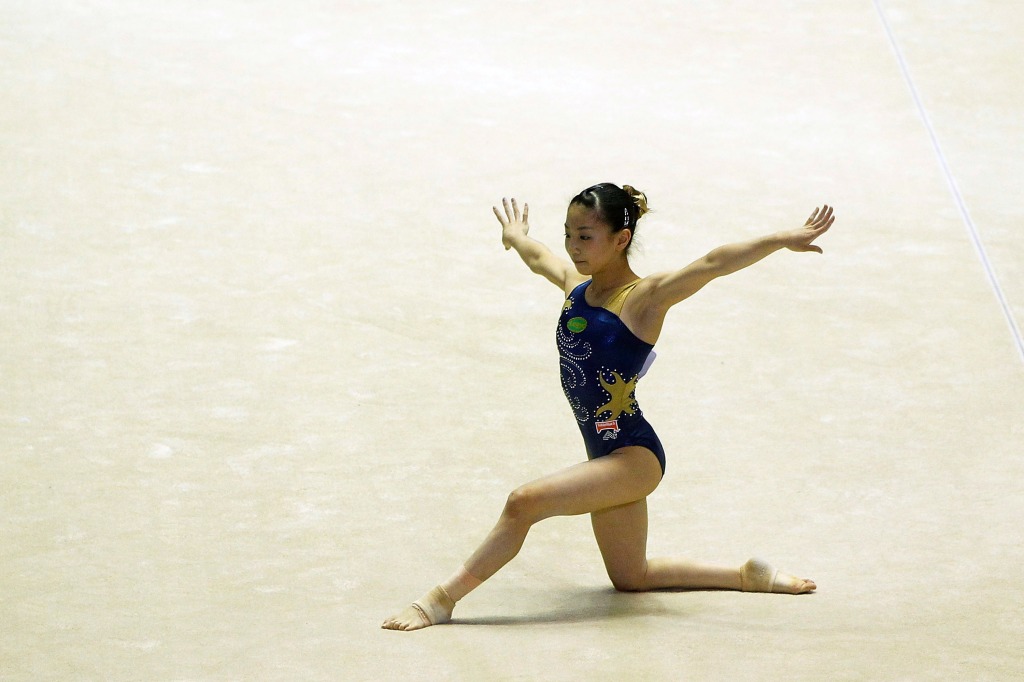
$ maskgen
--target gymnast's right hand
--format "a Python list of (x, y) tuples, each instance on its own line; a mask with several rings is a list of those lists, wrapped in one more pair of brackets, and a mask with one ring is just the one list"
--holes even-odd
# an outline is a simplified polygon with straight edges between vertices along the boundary
[(502, 242), (506, 250), (512, 248), (516, 239), (526, 236), (529, 232), (528, 217), (528, 204), (525, 203), (521, 214), (516, 199), (503, 198), (503, 213), (497, 206), (492, 208), (502, 227)]

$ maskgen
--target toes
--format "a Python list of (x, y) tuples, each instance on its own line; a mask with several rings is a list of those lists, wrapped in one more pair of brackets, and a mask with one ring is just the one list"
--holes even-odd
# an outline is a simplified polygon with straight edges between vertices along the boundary
[(794, 579), (792, 584), (793, 594), (803, 594), (815, 591), (816, 589), (816, 585), (813, 580), (805, 579)]
[(381, 626), (382, 629), (395, 630), (400, 630), (404, 629), (404, 628), (401, 622), (392, 617), (383, 622)]
[(410, 607), (402, 612), (384, 621), (381, 626), (382, 629), (405, 631), (417, 630), (432, 624), (416, 609)]

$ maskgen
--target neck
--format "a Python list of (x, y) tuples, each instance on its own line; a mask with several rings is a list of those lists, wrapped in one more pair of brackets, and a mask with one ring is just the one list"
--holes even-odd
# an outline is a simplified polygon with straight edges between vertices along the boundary
[(634, 273), (626, 260), (622, 258), (621, 262), (611, 264), (592, 274), (592, 281), (591, 288), (601, 292), (617, 288), (636, 280), (639, 277)]

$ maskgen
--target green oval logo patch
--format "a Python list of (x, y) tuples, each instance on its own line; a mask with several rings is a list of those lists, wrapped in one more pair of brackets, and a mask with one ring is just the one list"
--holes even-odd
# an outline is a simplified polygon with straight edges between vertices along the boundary
[(567, 322), (567, 328), (574, 333), (581, 333), (587, 326), (587, 320), (582, 317), (574, 317)]

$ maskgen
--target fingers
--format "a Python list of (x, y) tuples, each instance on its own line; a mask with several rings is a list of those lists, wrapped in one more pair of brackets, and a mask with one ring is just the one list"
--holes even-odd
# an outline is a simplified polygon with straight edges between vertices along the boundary
[(828, 230), (834, 222), (835, 218), (832, 208), (826, 205), (825, 210), (819, 217), (812, 227), (817, 233), (818, 236)]
[(816, 238), (829, 229), (835, 220), (833, 213), (833, 208), (826, 204), (820, 208), (816, 208), (806, 222), (805, 227), (812, 231), (814, 235), (812, 239)]
[(833, 213), (833, 208), (826, 204), (820, 208), (816, 208), (809, 217), (805, 223), (805, 225), (816, 229), (826, 222), (831, 225)]
[(504, 214), (496, 207), (491, 206), (496, 216), (503, 227), (505, 226), (513, 220), (513, 212), (510, 207), (509, 201), (507, 198), (503, 198), (502, 203), (504, 210)]
[(527, 222), (528, 210), (528, 204), (524, 204), (523, 210), (521, 214), (516, 198), (512, 198), (511, 201), (507, 198), (503, 198), (502, 203), (504, 214), (496, 207), (492, 205), (492, 209), (499, 222), (504, 226), (512, 222)]

